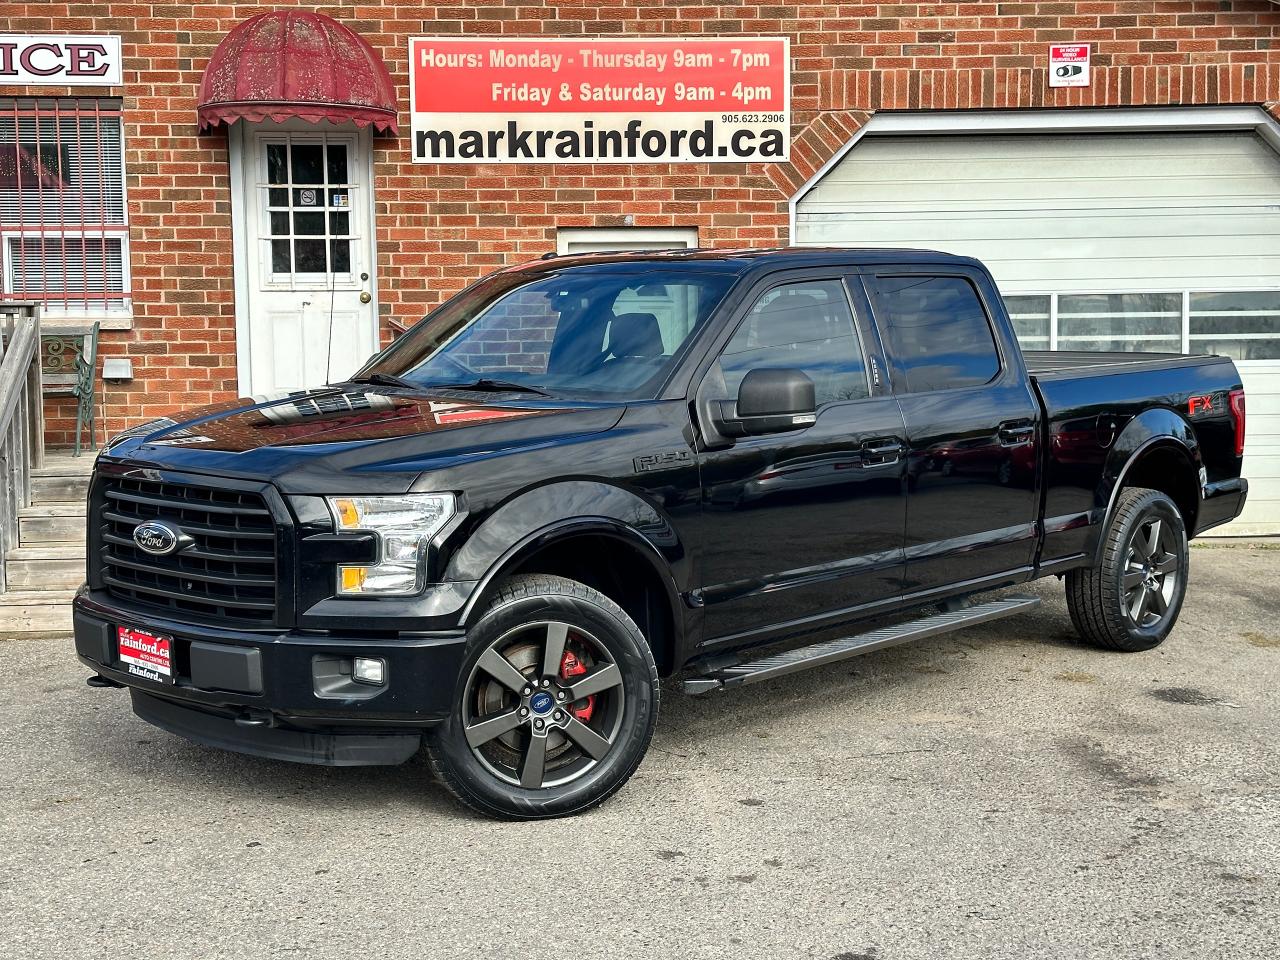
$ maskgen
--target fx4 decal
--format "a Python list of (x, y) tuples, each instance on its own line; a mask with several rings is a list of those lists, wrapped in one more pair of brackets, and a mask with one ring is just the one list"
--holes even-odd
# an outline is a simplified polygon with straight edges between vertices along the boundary
[(1226, 408), (1226, 396), (1220, 392), (1215, 394), (1191, 396), (1188, 401), (1188, 414), (1193, 417), (1203, 415), (1223, 412)]

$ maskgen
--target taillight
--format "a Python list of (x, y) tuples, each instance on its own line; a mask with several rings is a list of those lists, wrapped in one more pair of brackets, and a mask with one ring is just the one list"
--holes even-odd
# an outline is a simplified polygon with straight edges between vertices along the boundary
[(1245, 439), (1246, 421), (1246, 406), (1244, 389), (1230, 391), (1229, 395), (1230, 409), (1235, 423), (1235, 454), (1238, 458), (1243, 456)]

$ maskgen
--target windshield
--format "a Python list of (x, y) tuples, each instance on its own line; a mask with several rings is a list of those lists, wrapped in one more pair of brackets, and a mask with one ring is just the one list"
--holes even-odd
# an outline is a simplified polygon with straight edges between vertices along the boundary
[(497, 274), (470, 287), (439, 308), (361, 370), (360, 377), (394, 377), (416, 386), (459, 386), (494, 380), (559, 395), (591, 399), (652, 399), (681, 354), (731, 286), (734, 276), (663, 264), (641, 274), (568, 269), (530, 281), (526, 274)]

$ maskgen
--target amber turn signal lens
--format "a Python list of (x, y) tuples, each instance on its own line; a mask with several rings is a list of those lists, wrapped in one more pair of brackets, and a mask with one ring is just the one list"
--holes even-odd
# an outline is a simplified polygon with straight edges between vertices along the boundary
[(361, 566), (343, 566), (340, 571), (342, 592), (359, 593), (363, 589), (368, 573), (368, 568)]
[(340, 529), (352, 529), (358, 527), (360, 520), (359, 511), (354, 501), (346, 498), (336, 498), (331, 501), (338, 520)]

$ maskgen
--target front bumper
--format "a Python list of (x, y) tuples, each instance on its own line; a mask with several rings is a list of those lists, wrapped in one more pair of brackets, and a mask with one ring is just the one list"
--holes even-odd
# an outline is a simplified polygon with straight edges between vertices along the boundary
[[(401, 762), (416, 749), (422, 728), (441, 722), (449, 714), (465, 646), (465, 631), (458, 630), (361, 637), (359, 624), (349, 631), (240, 631), (187, 624), (125, 609), (107, 595), (85, 589), (75, 598), (73, 615), (76, 652), (81, 661), (100, 676), (134, 691), (134, 710), (145, 720), (199, 742), (281, 759), (328, 764)], [(173, 637), (175, 684), (161, 684), (128, 673), (119, 660), (116, 637), (120, 625)], [(342, 675), (342, 664), (355, 657), (381, 658), (387, 667), (384, 686), (357, 685)]]

